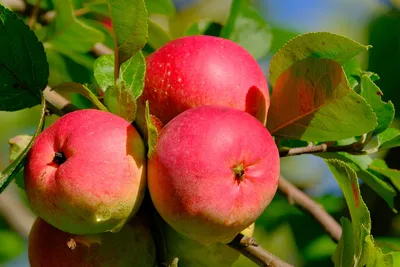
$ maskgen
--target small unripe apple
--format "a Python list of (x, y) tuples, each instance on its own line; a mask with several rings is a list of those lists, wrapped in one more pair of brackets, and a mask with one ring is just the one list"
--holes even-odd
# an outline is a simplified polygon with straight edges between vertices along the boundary
[[(227, 267), (232, 266), (239, 258), (241, 254), (239, 252), (228, 246), (219, 242), (210, 244), (203, 244), (178, 233), (170, 226), (166, 222), (163, 225), (163, 235), (165, 242), (168, 262), (172, 262), (174, 258), (179, 258), (178, 266), (193, 267), (206, 267), (210, 266)], [(254, 230), (254, 223), (241, 232), (243, 234), (252, 238)]]
[(122, 118), (111, 113), (92, 109), (87, 109), (73, 112), (63, 116), (47, 128), (39, 135), (29, 153), (26, 161), (24, 176), (26, 193), (31, 206), (36, 213), (49, 223), (63, 231), (78, 234), (92, 234), (110, 231), (114, 232), (119, 231), (126, 221), (136, 213), (142, 202), (146, 186), (146, 175), (145, 148), (141, 137), (133, 126)]
[(264, 73), (256, 60), (241, 46), (230, 40), (212, 36), (199, 35), (178, 38), (166, 44), (146, 58), (147, 65), (146, 69), (145, 88), (138, 102), (138, 110), (137, 123), (142, 131), (144, 124), (144, 110), (145, 102), (149, 100), (150, 113), (159, 119), (164, 125), (179, 114), (188, 109), (204, 105), (220, 105), (239, 109), (247, 112), (265, 124), (270, 103), (268, 85)]
[(201, 106), (183, 112), (168, 123), (161, 131), (155, 149), (148, 162), (148, 185), (151, 198), (155, 207), (162, 218), (178, 232), (202, 243), (229, 242), (241, 231), (252, 224), (261, 214), (269, 204), (276, 193), (280, 170), (278, 149), (272, 137), (264, 125), (248, 113), (232, 108), (217, 106)]
[(135, 217), (129, 222), (117, 233), (106, 233), (91, 235), (74, 235), (60, 230), (47, 223), (42, 218), (38, 217), (33, 225), (29, 236), (28, 249), (29, 262), (31, 267), (69, 267), (73, 266), (98, 267), (121, 267), (132, 266), (151, 267), (155, 266), (156, 256), (156, 251), (155, 244), (150, 231), (143, 220), (139, 217)]

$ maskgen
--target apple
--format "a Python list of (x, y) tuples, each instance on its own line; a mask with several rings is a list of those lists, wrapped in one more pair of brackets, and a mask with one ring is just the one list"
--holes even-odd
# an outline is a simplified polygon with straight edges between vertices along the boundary
[(199, 35), (182, 37), (169, 42), (150, 55), (146, 59), (146, 67), (145, 88), (138, 101), (138, 114), (136, 122), (140, 130), (146, 133), (145, 128), (144, 109), (146, 101), (149, 101), (150, 113), (159, 119), (164, 125), (177, 115), (188, 109), (204, 105), (220, 105), (239, 109), (247, 112), (265, 124), (270, 101), (268, 85), (263, 71), (256, 60), (241, 46), (230, 40), (212, 36)]
[[(225, 267), (232, 266), (239, 258), (241, 254), (239, 252), (228, 246), (219, 242), (205, 245), (178, 233), (170, 226), (166, 223), (163, 223), (163, 235), (165, 242), (168, 262), (172, 262), (174, 258), (179, 258), (178, 266), (193, 267), (201, 267), (214, 266)], [(247, 236), (252, 237), (255, 225), (254, 223), (241, 232)]]
[(120, 230), (127, 220), (135, 214), (140, 206), (143, 199), (146, 187), (146, 157), (144, 143), (136, 129), (128, 122), (122, 118), (111, 113), (92, 109), (86, 109), (73, 112), (63, 116), (52, 124), (41, 133), (35, 141), (27, 157), (24, 170), (24, 181), (26, 193), (32, 209), (41, 217), (55, 227), (63, 231), (75, 234), (95, 234), (109, 231), (116, 232)]
[(154, 206), (163, 219), (178, 232), (203, 244), (218, 242), (226, 243), (232, 241), (236, 234), (252, 224), (261, 214), (269, 204), (277, 191), (280, 167), (278, 149), (271, 135), (261, 122), (246, 112), (237, 109), (220, 106), (210, 105), (190, 109), (182, 113), (166, 124), (159, 134), (159, 138), (154, 151), (148, 161), (148, 186), (151, 198)]
[(96, 267), (100, 266), (105, 267), (119, 267), (132, 266), (151, 267), (155, 266), (156, 256), (156, 247), (150, 231), (145, 222), (140, 217), (136, 217), (125, 225), (118, 233), (106, 233), (90, 235), (76, 235), (64, 232), (54, 227), (39, 217), (38, 217), (33, 225), (29, 236), (28, 245), (28, 258), (31, 267), (64, 267), (77, 266)]

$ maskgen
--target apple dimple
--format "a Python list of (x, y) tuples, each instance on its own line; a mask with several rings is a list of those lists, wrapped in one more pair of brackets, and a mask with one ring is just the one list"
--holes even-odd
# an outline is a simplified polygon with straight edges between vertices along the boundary
[(53, 157), (53, 162), (59, 166), (63, 164), (67, 159), (64, 153), (62, 152), (55, 152), (54, 159)]
[(232, 172), (233, 171), (235, 176), (235, 180), (239, 183), (245, 178), (245, 168), (243, 164), (244, 163), (240, 163), (238, 164), (232, 168)]

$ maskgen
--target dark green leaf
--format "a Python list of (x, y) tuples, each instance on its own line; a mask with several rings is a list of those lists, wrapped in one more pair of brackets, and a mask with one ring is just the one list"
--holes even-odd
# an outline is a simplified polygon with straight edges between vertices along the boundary
[(85, 97), (91, 101), (97, 108), (103, 111), (108, 111), (106, 107), (102, 104), (96, 96), (90, 89), (83, 85), (78, 83), (72, 82), (65, 82), (53, 88), (52, 90), (58, 91), (69, 92), (77, 93)]
[(343, 152), (337, 153), (319, 153), (315, 155), (325, 159), (337, 159), (349, 165), (356, 173), (358, 177), (370, 187), (380, 196), (387, 202), (390, 208), (394, 209), (394, 199), (397, 194), (394, 188), (390, 185), (375, 175), (369, 172), (368, 169), (369, 165), (372, 163), (372, 159), (368, 155), (357, 156), (351, 155), (347, 153)]
[(42, 94), (42, 109), (40, 121), (36, 131), (33, 137), (28, 145), (15, 160), (2, 171), (0, 175), (0, 193), (4, 190), (16, 175), (20, 172), (24, 165), (25, 159), (28, 153), (34, 142), (34, 141), (41, 132), (43, 129), (46, 111), (46, 102)]
[(230, 11), (229, 17), (221, 32), (221, 37), (229, 39), (239, 44), (247, 50), (254, 58), (258, 59), (264, 57), (268, 52), (271, 46), (272, 36), (271, 31), (269, 27), (257, 10), (253, 8), (247, 0), (233, 0)]
[(49, 68), (43, 46), (34, 33), (17, 15), (0, 4), (0, 110), (14, 111), (34, 106), (40, 104), (41, 95), (41, 91), (46, 87), (49, 74)]
[(369, 169), (390, 179), (390, 180), (397, 189), (398, 190), (400, 191), (400, 171), (398, 170), (388, 168), (386, 164), (383, 160), (377, 159), (372, 162), (372, 163), (369, 167)]
[(109, 87), (106, 91), (104, 95), (104, 102), (109, 111), (123, 118), (129, 122), (133, 122), (136, 116), (137, 108), (136, 99), (134, 94), (132, 90), (123, 82), (116, 85)]
[[(342, 246), (338, 246), (338, 248), (333, 259), (336, 266), (358, 266), (363, 267), (368, 258), (369, 247), (365, 241), (371, 230), (371, 220), (369, 211), (361, 196), (357, 176), (356, 174), (347, 164), (339, 160), (334, 159), (330, 160), (326, 160), (327, 164), (337, 181), (342, 191), (346, 200), (350, 213), (352, 224), (353, 235), (351, 237), (350, 227), (348, 223), (344, 223), (345, 231), (341, 239), (343, 239)], [(350, 255), (346, 251), (350, 241), (349, 251), (352, 245), (354, 249)], [(347, 264), (342, 265), (343, 262)]]
[(308, 33), (295, 37), (285, 44), (274, 56), (271, 61), (269, 75), (272, 85), (274, 85), (279, 77), (291, 66), (295, 63), (304, 59), (311, 58), (327, 58), (336, 61), (341, 64), (343, 64), (360, 53), (367, 50), (369, 47), (358, 43), (348, 38), (335, 34), (327, 32), (315, 32), (313, 33)]
[[(130, 88), (136, 100), (142, 93), (144, 87), (144, 83), (146, 68), (145, 60), (141, 52), (132, 57), (121, 65), (121, 69), (119, 75), (119, 81), (124, 82), (126, 87)], [(97, 59), (94, 64), (94, 75), (97, 82), (100, 86), (103, 91), (107, 91), (107, 88), (114, 85), (114, 64), (113, 66), (114, 59), (114, 55), (105, 55)]]
[(171, 17), (171, 16), (175, 15), (176, 11), (174, 4), (172, 0), (145, 0), (146, 7), (149, 13), (159, 14)]
[(109, 6), (111, 14), (113, 28), (115, 33), (116, 43), (114, 51), (116, 56), (116, 68), (119, 68), (122, 63), (128, 60), (136, 53), (143, 48), (147, 41), (148, 35), (148, 14), (144, 0), (109, 0)]
[(267, 126), (272, 135), (307, 141), (333, 141), (361, 135), (374, 129), (377, 124), (377, 119), (370, 107), (362, 97), (350, 89), (342, 67), (336, 62), (330, 59), (312, 58), (307, 58), (292, 65), (280, 76), (275, 85), (271, 99), (271, 105), (268, 113)]
[(400, 146), (400, 130), (399, 130), (395, 128), (388, 128), (383, 132), (377, 135), (379, 145), (380, 145), (379, 149), (387, 149)]
[(374, 134), (378, 134), (382, 132), (388, 128), (391, 124), (394, 118), (395, 111), (393, 103), (390, 100), (387, 104), (381, 100), (382, 92), (371, 79), (368, 75), (364, 74), (361, 78), (361, 95), (367, 102), (371, 107), (377, 116), (378, 120), (378, 126), (374, 130)]
[(55, 8), (57, 12), (57, 15), (54, 21), (48, 26), (42, 29), (47, 31), (44, 42), (48, 43), (46, 45), (54, 48), (63, 54), (66, 50), (84, 53), (90, 51), (96, 43), (100, 43), (104, 41), (104, 34), (100, 31), (83, 23), (75, 18), (73, 12), (73, 8), (70, 0), (66, 0), (62, 1), (55, 1)]
[(155, 149), (156, 144), (158, 139), (158, 132), (157, 128), (153, 123), (151, 115), (149, 109), (149, 101), (146, 101), (145, 113), (145, 117), (147, 130), (147, 134), (148, 152), (148, 158), (150, 158)]
[(157, 49), (164, 45), (170, 41), (172, 40), (171, 36), (161, 27), (153, 20), (149, 19), (148, 24), (148, 43), (152, 48)]

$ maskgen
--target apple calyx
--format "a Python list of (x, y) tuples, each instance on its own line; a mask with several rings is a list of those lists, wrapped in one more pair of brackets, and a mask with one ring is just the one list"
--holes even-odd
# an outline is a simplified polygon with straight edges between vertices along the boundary
[(62, 152), (55, 152), (54, 159), (53, 157), (53, 162), (60, 166), (60, 165), (64, 163), (67, 159), (64, 153)]
[(236, 166), (232, 169), (235, 175), (235, 177), (238, 182), (243, 181), (243, 180), (245, 176), (245, 169), (243, 163), (240, 163), (240, 164)]

